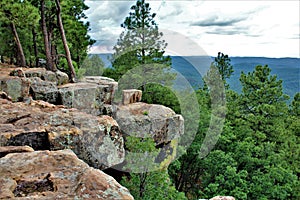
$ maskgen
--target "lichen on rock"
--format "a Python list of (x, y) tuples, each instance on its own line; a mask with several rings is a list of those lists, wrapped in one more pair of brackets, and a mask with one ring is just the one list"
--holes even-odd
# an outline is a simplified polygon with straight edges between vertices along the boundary
[(14, 103), (4, 99), (0, 99), (0, 111), (2, 114), (0, 117), (0, 146), (22, 146), (26, 145), (30, 146), (36, 150), (52, 150), (71, 149), (82, 159), (92, 166), (102, 169), (108, 167), (121, 163), (124, 159), (125, 154), (123, 137), (120, 132), (118, 125), (115, 120), (108, 116), (95, 116), (73, 109), (68, 109), (41, 101), (33, 101), (29, 104), (20, 102)]
[(0, 199), (19, 199), (76, 199), (101, 199), (105, 200), (126, 199), (133, 199), (128, 190), (115, 181), (113, 178), (105, 174), (101, 171), (90, 167), (85, 163), (76, 157), (76, 155), (70, 150), (61, 150), (57, 151), (38, 151), (23, 153), (12, 153), (0, 158)]

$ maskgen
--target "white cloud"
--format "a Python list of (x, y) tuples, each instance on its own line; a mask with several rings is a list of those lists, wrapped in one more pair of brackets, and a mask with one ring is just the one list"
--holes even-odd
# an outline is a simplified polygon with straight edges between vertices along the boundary
[[(161, 29), (176, 31), (192, 40), (202, 48), (210, 55), (215, 56), (219, 50), (231, 56), (254, 56), (277, 57), (300, 57), (299, 42), (299, 22), (300, 20), (299, 1), (172, 1), (161, 1), (147, 1), (149, 2), (153, 12), (157, 13), (156, 21)], [(134, 4), (134, 1), (85, 1), (91, 7), (86, 13), (91, 24), (91, 30), (90, 35), (99, 42), (95, 44), (100, 47), (93, 47), (91, 52), (105, 52), (110, 51), (117, 40), (119, 35), (123, 30), (120, 26), (130, 11), (130, 6)], [(187, 46), (183, 48), (189, 49)]]

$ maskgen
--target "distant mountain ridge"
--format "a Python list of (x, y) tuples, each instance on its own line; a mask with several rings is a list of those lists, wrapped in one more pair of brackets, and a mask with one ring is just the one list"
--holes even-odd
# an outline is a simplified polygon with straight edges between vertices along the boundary
[[(285, 94), (287, 94), (292, 98), (298, 92), (300, 92), (300, 58), (276, 58), (254, 57), (230, 57), (234, 72), (230, 79), (226, 81), (229, 83), (231, 89), (238, 92), (241, 92), (241, 85), (239, 79), (242, 71), (245, 73), (252, 72), (257, 65), (268, 65), (271, 69), (271, 75), (277, 75), (277, 79), (281, 79), (283, 82), (283, 90)], [(193, 87), (198, 87), (202, 85), (202, 81), (193, 65), (187, 62), (188, 57), (183, 57), (174, 56), (172, 59), (172, 67), (179, 72), (184, 75)], [(213, 61), (213, 59), (210, 60)]]
[[(227, 81), (229, 84), (231, 89), (238, 92), (241, 92), (241, 86), (239, 80), (242, 71), (246, 73), (253, 71), (257, 65), (268, 65), (271, 69), (271, 75), (277, 75), (277, 79), (281, 79), (283, 82), (283, 89), (284, 93), (289, 95), (292, 99), (295, 94), (300, 91), (300, 58), (277, 58), (255, 57), (230, 57), (234, 72), (231, 78)], [(172, 68), (182, 75), (188, 80), (192, 87), (197, 88), (203, 85), (201, 75), (189, 61), (196, 63), (202, 62), (204, 66), (208, 66), (213, 61), (213, 57), (190, 56), (184, 57), (176, 56), (172, 56)], [(109, 58), (112, 54), (98, 54), (104, 62), (106, 67), (110, 67), (111, 65)]]

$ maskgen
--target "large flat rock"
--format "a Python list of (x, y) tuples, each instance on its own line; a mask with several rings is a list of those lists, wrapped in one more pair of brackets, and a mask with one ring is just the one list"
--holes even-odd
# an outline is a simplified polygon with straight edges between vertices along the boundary
[(114, 117), (118, 123), (122, 131), (127, 135), (137, 135), (141, 137), (147, 137), (150, 135), (155, 141), (158, 145), (163, 143), (167, 143), (174, 139), (178, 139), (184, 132), (184, 120), (182, 116), (177, 114), (171, 109), (167, 107), (160, 105), (152, 104), (148, 104), (140, 102), (124, 105), (120, 105), (118, 106)]
[(125, 154), (124, 147), (124, 142), (117, 123), (113, 118), (104, 115), (99, 117), (95, 116), (73, 109), (68, 109), (61, 106), (56, 106), (43, 101), (32, 101), (28, 103), (13, 103), (5, 99), (0, 99), (0, 146), (22, 146), (26, 145), (31, 147), (35, 150), (51, 150), (72, 149), (79, 157), (92, 166), (103, 169), (123, 162)]
[[(181, 137), (184, 132), (184, 120), (182, 116), (177, 114), (171, 109), (161, 105), (148, 104), (140, 102), (135, 103), (117, 106), (116, 113), (115, 111), (114, 118), (118, 123), (121, 130), (124, 135), (124, 137), (131, 136), (143, 138), (147, 138), (152, 137), (156, 144), (156, 146), (159, 150), (158, 154), (155, 158), (156, 167), (151, 168), (151, 170), (159, 169), (166, 169), (168, 166), (176, 156), (178, 143), (178, 139)], [(149, 158), (149, 154), (147, 157), (147, 152), (145, 152), (145, 158)], [(129, 163), (132, 161), (128, 161), (127, 157), (125, 162)], [(121, 169), (123, 170), (127, 170), (126, 166)]]
[[(13, 101), (22, 101), (24, 97), (28, 97), (29, 95), (30, 85), (30, 81), (28, 78), (24, 78), (7, 76), (0, 76), (0, 91), (4, 91), (5, 92), (10, 96)], [(0, 72), (1, 74), (1, 70)]]
[(23, 153), (12, 153), (0, 158), (0, 199), (26, 199), (30, 200), (34, 199), (38, 200), (53, 199), (90, 199), (113, 200), (120, 199), (129, 200), (133, 198), (127, 189), (123, 187), (114, 179), (101, 171), (88, 166), (88, 165), (79, 159), (77, 157), (71, 150), (61, 150), (59, 151), (38, 151)]
[(111, 106), (113, 99), (115, 91), (117, 88), (117, 82), (110, 79), (105, 79), (102, 77), (86, 77), (85, 82), (73, 83), (66, 84), (58, 87), (59, 91), (59, 97), (58, 102), (61, 104), (66, 106), (70, 108), (76, 108), (87, 113), (95, 115), (103, 115), (107, 114), (111, 115), (112, 111), (112, 107)]
[(84, 112), (95, 115), (112, 115), (113, 110), (112, 108), (112, 104), (115, 92), (118, 87), (118, 83), (112, 79), (100, 76), (86, 76), (82, 82), (74, 83), (68, 83), (68, 75), (59, 71), (54, 72), (48, 71), (44, 68), (22, 68), (4, 67), (0, 66), (0, 91), (3, 91), (10, 96), (14, 102), (22, 101), (30, 96), (35, 100), (43, 100), (58, 105), (64, 105), (70, 108), (76, 108)]
[(33, 96), (34, 99), (39, 100), (43, 100), (54, 103), (56, 102), (58, 92), (56, 86), (68, 83), (68, 74), (58, 71), (54, 72), (48, 71), (44, 68), (16, 68), (9, 66), (6, 67), (2, 66), (0, 68), (0, 91), (4, 91), (11, 97), (13, 101), (21, 101), (29, 96)]

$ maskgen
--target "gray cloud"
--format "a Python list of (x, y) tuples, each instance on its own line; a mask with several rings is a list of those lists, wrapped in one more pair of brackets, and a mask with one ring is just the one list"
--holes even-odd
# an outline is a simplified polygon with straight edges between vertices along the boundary
[(159, 16), (158, 16), (160, 20), (163, 20), (167, 19), (171, 17), (181, 15), (179, 14), (183, 13), (184, 10), (182, 8), (174, 7), (173, 7), (171, 11), (166, 13), (159, 13)]
[(250, 27), (240, 26), (229, 26), (227, 27), (217, 27), (205, 32), (205, 33), (209, 34), (222, 35), (245, 35), (251, 37), (258, 37), (262, 35), (259, 33), (253, 33), (253, 31), (250, 31)]
[(90, 8), (85, 13), (88, 17), (87, 21), (89, 21), (91, 26), (90, 25), (91, 31), (88, 32), (90, 36), (98, 42), (93, 46), (108, 46), (112, 47), (116, 42), (118, 37), (122, 30), (120, 27), (120, 25), (128, 15), (130, 11), (130, 7), (135, 3), (131, 1), (86, 1), (86, 3)]
[[(95, 2), (87, 1), (88, 6), (90, 6), (90, 8), (86, 13), (91, 24), (94, 24), (100, 20), (104, 21), (110, 21), (111, 23), (120, 25), (123, 21), (126, 16), (129, 12), (132, 2), (126, 1), (121, 1), (117, 2), (115, 1), (109, 2), (99, 1)], [(102, 24), (105, 25), (107, 24)]]
[(191, 23), (191, 26), (199, 26), (203, 27), (218, 26), (222, 27), (227, 26), (231, 26), (239, 22), (246, 20), (248, 18), (247, 16), (243, 16), (234, 18), (225, 18), (221, 19), (219, 16), (215, 15), (205, 19), (204, 19)]

